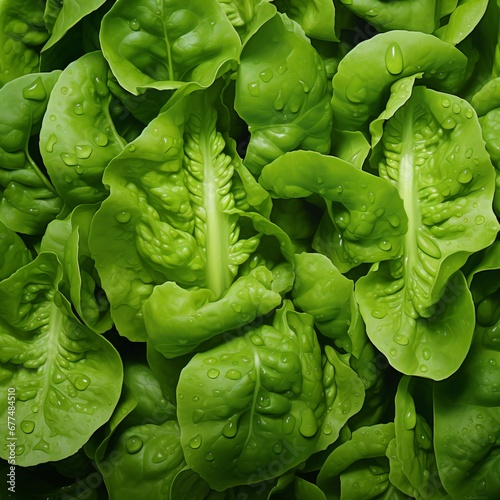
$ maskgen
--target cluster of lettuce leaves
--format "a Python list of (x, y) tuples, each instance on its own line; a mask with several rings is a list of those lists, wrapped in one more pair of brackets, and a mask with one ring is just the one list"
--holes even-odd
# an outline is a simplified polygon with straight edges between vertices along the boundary
[(147, 498), (154, 500), (495, 499), (500, 491), (500, 242), (500, 2), (493, 0), (334, 0), (0, 0), (0, 403), (2, 478), (15, 466), (16, 492), (3, 485), (2, 498), (84, 500)]

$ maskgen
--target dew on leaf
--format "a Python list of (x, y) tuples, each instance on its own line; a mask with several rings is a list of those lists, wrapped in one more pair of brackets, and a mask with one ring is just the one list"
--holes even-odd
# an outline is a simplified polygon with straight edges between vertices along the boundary
[(116, 217), (115, 218), (118, 222), (123, 223), (130, 221), (131, 217), (131, 213), (128, 211), (123, 211), (114, 216)]
[(30, 434), (34, 431), (35, 425), (36, 424), (32, 421), (28, 420), (25, 420), (21, 422), (21, 427), (22, 431), (26, 434)]
[(396, 42), (392, 42), (387, 48), (385, 55), (385, 65), (389, 73), (393, 75), (398, 75), (402, 72), (403, 68), (403, 55), (400, 46)]
[(90, 379), (88, 377), (84, 376), (77, 376), (74, 381), (75, 388), (79, 390), (79, 391), (83, 391), (87, 389), (90, 383)]
[(199, 449), (202, 443), (202, 439), (201, 435), (198, 434), (198, 435), (194, 437), (189, 441), (189, 446), (193, 449)]
[(45, 150), (50, 153), (54, 152), (53, 151), (54, 145), (56, 144), (57, 140), (57, 138), (55, 134), (50, 134), (45, 145)]
[(133, 435), (128, 438), (126, 442), (125, 446), (127, 453), (131, 454), (135, 454), (139, 452), (142, 448), (143, 446), (143, 442), (142, 438), (136, 435)]
[(134, 31), (138, 31), (140, 28), (140, 22), (136, 19), (134, 19), (129, 22), (129, 24), (130, 28)]
[(220, 374), (220, 371), (216, 369), (210, 369), (209, 371), (208, 369), (207, 376), (212, 379), (213, 379), (217, 378)]

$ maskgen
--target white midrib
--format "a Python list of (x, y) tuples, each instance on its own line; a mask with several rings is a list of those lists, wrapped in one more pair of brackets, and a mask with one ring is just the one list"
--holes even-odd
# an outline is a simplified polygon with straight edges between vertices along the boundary
[(43, 378), (43, 382), (41, 398), (43, 402), (47, 399), (49, 388), (52, 384), (52, 375), (55, 368), (56, 370), (56, 360), (58, 352), (59, 342), (59, 336), (61, 331), (63, 315), (55, 303), (56, 302), (52, 302), (49, 315), (49, 326), (47, 334), (48, 338), (46, 347), (47, 351), (47, 356), (45, 364), (45, 374)]
[(204, 204), (206, 211), (206, 257), (207, 267), (206, 286), (215, 293), (219, 299), (229, 286), (231, 281), (228, 264), (229, 260), (229, 241), (228, 228), (229, 224), (228, 215), (224, 213), (220, 210), (218, 196), (218, 186), (215, 174), (215, 168), (214, 161), (218, 161), (212, 157), (210, 144), (209, 142), (210, 134), (202, 131), (200, 139), (200, 147), (204, 164), (204, 179), (203, 183), (204, 195)]
[[(419, 208), (417, 185), (417, 181), (415, 173), (413, 130), (413, 107), (411, 103), (405, 113), (405, 117), (403, 121), (402, 140), (402, 148), (398, 182), (398, 190), (403, 202), (405, 211), (408, 218), (408, 229), (405, 235), (404, 244), (404, 275), (406, 280), (411, 276), (413, 267), (418, 261), (418, 250), (417, 235), (421, 221), (421, 216)], [(406, 308), (406, 293), (403, 294), (404, 299), (403, 308)], [(411, 282), (406, 281), (405, 291)]]

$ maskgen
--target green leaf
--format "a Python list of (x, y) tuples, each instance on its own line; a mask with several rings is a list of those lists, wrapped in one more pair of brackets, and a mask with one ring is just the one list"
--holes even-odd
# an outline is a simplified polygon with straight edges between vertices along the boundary
[(306, 35), (312, 38), (329, 41), (339, 41), (335, 33), (335, 8), (334, 3), (330, 0), (275, 0), (275, 4), (280, 11), (285, 13), (293, 20), (300, 24)]
[[(326, 74), (323, 62), (298, 25), (283, 15), (278, 14), (260, 28), (243, 49), (236, 79), (236, 93), (234, 107), (243, 120), (247, 123), (251, 136), (245, 158), (245, 164), (254, 174), (258, 174), (265, 165), (286, 152), (296, 149), (314, 150), (327, 154), (330, 148), (330, 135), (332, 123)], [(265, 43), (266, 51), (261, 50)]]
[(281, 156), (263, 169), (259, 182), (276, 197), (287, 198), (304, 198), (316, 192), (328, 202), (334, 202), (333, 221), (334, 226), (324, 235), (319, 232), (313, 245), (322, 253), (326, 253), (340, 271), (344, 272), (363, 262), (374, 262), (395, 257), (401, 252), (402, 235), (406, 232), (407, 224), (402, 201), (394, 187), (385, 180), (360, 170), (353, 165), (338, 158), (305, 151), (296, 151)]
[(112, 324), (109, 308), (109, 303), (104, 292), (100, 286), (100, 279), (95, 268), (88, 244), (91, 221), (100, 205), (78, 205), (66, 219), (56, 219), (49, 224), (41, 242), (41, 251), (51, 251), (57, 254), (59, 260), (62, 264), (64, 280), (61, 290), (72, 303), (81, 320), (90, 328), (98, 333), (103, 333), (111, 328)]
[[(397, 369), (407, 374), (415, 374), (439, 380), (452, 374), (464, 359), (472, 336), (474, 315), (470, 293), (463, 282), (463, 276), (457, 275), (451, 283), (450, 278), (465, 262), (469, 255), (493, 243), (499, 226), (491, 207), (494, 187), (494, 171), (482, 140), (480, 128), (474, 113), (467, 102), (457, 97), (417, 87), (408, 101), (391, 116), (385, 125), (382, 140), (375, 145), (372, 163), (378, 164), (380, 175), (396, 186), (403, 200), (408, 218), (408, 231), (405, 236), (402, 259), (375, 268), (357, 283), (357, 295), (369, 337)], [(435, 165), (446, 165), (439, 171)], [(449, 350), (453, 344), (453, 356)], [(453, 315), (460, 310), (460, 316)]]
[(109, 113), (109, 107), (112, 97), (107, 86), (108, 74), (108, 65), (100, 52), (93, 52), (83, 56), (71, 64), (64, 70), (54, 88), (49, 100), (40, 135), (41, 153), (51, 179), (59, 194), (72, 206), (84, 203), (93, 203), (103, 200), (107, 195), (107, 191), (102, 182), (103, 171), (111, 160), (123, 150), (124, 140), (118, 136)]
[[(411, 389), (415, 386), (414, 379), (404, 376), (399, 383), (395, 399), (395, 438), (391, 447), (392, 456), (388, 453), (391, 465), (390, 481), (407, 494), (417, 499), (438, 498), (446, 498), (447, 496), (439, 479), (433, 447), (433, 441), (432, 430), (429, 424), (421, 414), (417, 412)], [(399, 478), (394, 472), (399, 471)]]
[[(380, 424), (369, 427), (363, 427), (353, 432), (351, 439), (341, 444), (335, 448), (325, 461), (317, 477), (317, 484), (326, 495), (327, 499), (340, 498), (339, 491), (342, 491), (342, 499), (348, 499), (360, 498), (355, 496), (358, 492), (353, 488), (355, 481), (349, 480), (349, 474), (346, 478), (344, 471), (349, 471), (350, 466), (359, 462), (359, 466), (364, 469), (371, 469), (375, 467), (374, 472), (368, 472), (367, 476), (372, 476), (369, 481), (365, 480), (361, 484), (368, 483), (368, 490), (373, 489), (374, 482), (379, 494), (390, 488), (388, 476), (388, 471), (383, 468), (384, 462), (376, 459), (384, 458), (389, 442), (394, 436), (394, 425), (392, 422), (387, 424)], [(371, 495), (366, 498), (372, 498), (377, 496)], [(350, 493), (345, 495), (345, 489)], [(342, 482), (342, 489), (339, 487)]]
[[(104, 477), (110, 500), (117, 500), (130, 495), (140, 497), (146, 495), (152, 499), (161, 498), (167, 500), (171, 500), (170, 488), (175, 476), (185, 465), (183, 454), (179, 439), (180, 435), (179, 426), (175, 420), (170, 420), (158, 425), (150, 424), (134, 426), (114, 434), (110, 441), (106, 456), (97, 463)], [(110, 468), (110, 459), (114, 465)]]
[[(43, 2), (34, 2), (30, 0), (0, 0), (0, 45), (2, 49), (0, 53), (0, 88), (7, 83), (21, 76), (38, 71), (39, 67), (39, 61), (38, 48), (50, 37), (46, 30), (43, 17), (44, 11)], [(2, 103), (5, 98), (2, 96)]]
[[(80, 324), (72, 313), (70, 303), (57, 291), (62, 272), (54, 253), (41, 253), (33, 262), (20, 269), (9, 278), (0, 283), (0, 358), (2, 365), (0, 372), (0, 384), (3, 393), (15, 394), (16, 448), (16, 465), (27, 466), (62, 459), (73, 454), (86, 443), (94, 431), (108, 420), (119, 398), (122, 375), (121, 361), (117, 352), (107, 340)], [(1, 416), (7, 422), (8, 406), (2, 405)], [(2, 446), (1, 457), (7, 458), (8, 449)]]
[(359, 44), (342, 59), (333, 80), (333, 96), (332, 101), (333, 117), (336, 128), (347, 130), (358, 130), (366, 124), (369, 119), (379, 113), (389, 93), (389, 88), (396, 80), (423, 72), (424, 82), (430, 86), (451, 93), (456, 92), (462, 85), (466, 76), (467, 58), (459, 50), (431, 35), (418, 32), (395, 31), (379, 34), (368, 40)]
[(384, 32), (392, 30), (405, 30), (426, 33), (432, 33), (438, 26), (437, 4), (436, 0), (416, 0), (396, 1), (388, 2), (380, 0), (341, 0), (344, 5), (358, 16), (366, 20), (379, 31)]
[(215, 300), (221, 298), (232, 284), (240, 267), (255, 252), (267, 234), (283, 245), (283, 253), (292, 252), (289, 241), (284, 233), (257, 212), (260, 207), (266, 207), (269, 196), (244, 168), (231, 146), (225, 142), (219, 128), (216, 102), (218, 95), (216, 88), (209, 92), (196, 92), (162, 113), (149, 124), (141, 135), (109, 164), (103, 181), (110, 186), (110, 194), (93, 220), (90, 245), (103, 284), (112, 308), (111, 313), (120, 334), (135, 340), (146, 340), (141, 308), (152, 292), (153, 287), (170, 281), (182, 288), (201, 287), (214, 294)]
[(8, 228), (0, 221), (0, 253), (3, 257), (3, 261), (0, 265), (0, 281), (6, 278), (25, 265), (31, 262), (32, 258), (31, 254), (24, 242), (16, 233)]
[(218, 491), (240, 484), (249, 484), (278, 476), (305, 460), (314, 450), (321, 433), (321, 424), (325, 407), (325, 394), (322, 384), (321, 353), (312, 325), (312, 316), (296, 313), (288, 301), (285, 306), (277, 312), (272, 326), (263, 326), (240, 337), (236, 337), (206, 352), (196, 354), (182, 371), (177, 390), (179, 424), (181, 428), (181, 440), (187, 464)]
[(474, 30), (486, 11), (488, 0), (460, 0), (457, 6), (450, 16), (448, 23), (437, 30), (434, 34), (442, 40), (455, 45), (462, 41)]
[[(478, 325), (475, 332), (475, 338), (468, 356), (458, 372), (445, 381), (434, 384), (434, 443), (437, 463), (440, 477), (447, 492), (453, 498), (469, 497), (494, 498), (500, 489), (500, 477), (498, 473), (500, 462), (499, 448), (500, 436), (500, 401), (498, 387), (500, 379), (500, 339), (498, 333), (500, 329), (500, 322), (486, 326)], [(496, 311), (500, 306), (499, 293), (494, 296)]]
[(59, 70), (51, 73), (41, 73), (23, 76), (0, 89), (0, 221), (12, 230), (27, 234), (40, 234), (44, 232), (46, 225), (60, 213), (63, 208), (63, 202), (41, 168), (36, 164), (32, 156), (37, 146), (32, 143), (31, 137), (38, 133), (50, 94), (60, 75)]
[(44, 16), (48, 31), (50, 32), (50, 37), (42, 49), (44, 51), (48, 49), (63, 38), (64, 35), (74, 26), (86, 16), (100, 7), (107, 1), (105, 0), (48, 0), (47, 3)]
[(103, 19), (100, 35), (103, 52), (121, 86), (136, 96), (145, 88), (153, 88), (161, 90), (184, 87), (197, 88), (210, 86), (216, 78), (228, 70), (230, 64), (238, 59), (241, 48), (240, 39), (217, 0), (191, 0), (188, 5), (180, 0), (140, 0), (131, 4), (126, 0), (118, 0)]

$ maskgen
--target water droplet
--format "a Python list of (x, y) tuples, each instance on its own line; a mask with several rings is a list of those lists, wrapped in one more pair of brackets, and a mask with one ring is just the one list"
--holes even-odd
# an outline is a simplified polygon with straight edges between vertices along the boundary
[(299, 427), (299, 431), (302, 436), (306, 437), (310, 437), (314, 436), (318, 429), (318, 423), (314, 413), (310, 407), (305, 409), (301, 410), (301, 419)]
[(422, 356), (424, 359), (428, 361), (431, 357), (431, 353), (430, 349), (426, 348), (424, 348), (422, 352)]
[(22, 420), (21, 427), (22, 431), (27, 434), (31, 434), (34, 430), (35, 426), (35, 424), (33, 421), (25, 420), (23, 422)]
[(399, 226), (401, 221), (400, 220), (399, 216), (395, 214), (392, 214), (387, 217), (387, 218), (391, 226), (395, 228)]
[(193, 449), (197, 449), (201, 446), (202, 442), (202, 438), (201, 435), (198, 434), (198, 435), (192, 438), (189, 442), (189, 446)]
[(428, 371), (428, 367), (424, 364), (423, 364), (419, 366), (420, 371), (424, 373)]
[(475, 219), (475, 223), (478, 225), (482, 225), (485, 221), (485, 217), (481, 215), (477, 215)]
[(60, 156), (63, 162), (68, 166), (74, 166), (78, 164), (78, 160), (75, 154), (69, 153), (62, 153)]
[(240, 313), (242, 311), (242, 307), (241, 304), (237, 303), (233, 303), (232, 305), (231, 303), (231, 307), (236, 313)]
[(458, 177), (458, 181), (462, 184), (466, 184), (470, 182), (473, 178), (473, 174), (471, 170), (467, 168), (465, 169), (459, 173)]
[(92, 147), (88, 145), (79, 145), (75, 146), (75, 153), (78, 159), (85, 159), (89, 157), (91, 155), (92, 151)]
[(34, 413), (38, 413), (39, 409), (39, 405), (36, 404), (31, 407), (31, 411)]
[(279, 455), (282, 451), (283, 447), (281, 442), (278, 442), (273, 445), (273, 452)]
[(45, 147), (45, 150), (50, 153), (54, 152), (53, 151), (54, 145), (56, 144), (57, 140), (57, 138), (55, 134), (50, 134), (50, 135), (47, 140)]
[(288, 67), (286, 62), (283, 62), (283, 63), (278, 66), (277, 66), (276, 70), (278, 74), (282, 75), (287, 71)]
[(366, 99), (367, 95), (367, 89), (363, 80), (359, 76), (355, 75), (351, 79), (346, 86), (345, 95), (348, 100), (353, 103), (361, 103)]
[(140, 22), (136, 19), (134, 19), (129, 22), (129, 24), (130, 28), (134, 31), (138, 31), (140, 28)]
[(411, 430), (415, 428), (416, 424), (416, 412), (412, 409), (408, 409), (404, 415), (403, 416), (403, 424), (406, 430)]
[(388, 251), (392, 249), (392, 245), (390, 241), (386, 240), (382, 240), (378, 245), (379, 248), (384, 251)]
[(62, 373), (58, 371), (54, 373), (52, 377), (52, 381), (54, 384), (58, 384), (64, 382), (62, 381), (66, 380), (66, 376)]
[(326, 435), (331, 435), (333, 431), (333, 430), (331, 426), (332, 425), (326, 424), (323, 427), (323, 433)]
[(403, 335), (399, 334), (395, 336), (394, 335), (394, 340), (398, 345), (405, 346), (409, 344), (409, 338)]
[(135, 454), (139, 452), (142, 448), (143, 446), (143, 442), (142, 438), (136, 435), (133, 435), (128, 438), (125, 445), (126, 451), (130, 454)]
[(467, 119), (471, 119), (474, 115), (472, 108), (466, 108), (465, 113), (465, 115)]
[(268, 83), (273, 77), (273, 72), (271, 68), (269, 67), (262, 71), (259, 75), (260, 78), (263, 82)]
[(396, 356), (398, 352), (397, 349), (394, 348), (390, 349), (390, 350), (389, 354), (394, 357), (395, 356)]
[(116, 220), (121, 223), (127, 223), (131, 218), (131, 213), (128, 211), (123, 211), (119, 213), (115, 216), (115, 218)]
[(213, 452), (209, 452), (205, 455), (205, 459), (208, 461), (212, 461), (210, 462), (214, 461), (214, 456)]
[(75, 170), (78, 175), (82, 175), (84, 171), (84, 170), (80, 165), (76, 165)]
[(310, 88), (306, 81), (302, 81), (304, 80), (299, 80), (299, 84), (301, 85), (303, 92), (307, 94), (308, 93), (310, 92)]
[(462, 110), (459, 104), (458, 103), (454, 103), (452, 107), (453, 114), (454, 113), (459, 115)]
[(281, 90), (279, 90), (276, 98), (273, 102), (273, 106), (276, 111), (281, 111), (284, 107), (284, 103)]
[(441, 102), (441, 105), (445, 108), (449, 108), (451, 104), (451, 102), (448, 98), (444, 98)]
[(248, 89), (251, 96), (255, 97), (259, 97), (260, 95), (260, 85), (258, 81), (256, 81), (248, 84)]
[(340, 186), (337, 186), (336, 190), (338, 194), (342, 194), (343, 190), (343, 186), (342, 185), (338, 185)]
[(468, 159), (470, 159), (473, 153), (473, 150), (470, 148), (465, 151), (465, 157)]
[(381, 319), (385, 317), (387, 315), (386, 311), (383, 311), (375, 309), (371, 313), (372, 316), (377, 319)]
[(217, 378), (220, 374), (220, 371), (216, 369), (210, 369), (209, 371), (208, 369), (207, 376), (212, 379), (213, 379)]
[(73, 112), (77, 115), (83, 115), (84, 111), (84, 107), (83, 103), (78, 103), (73, 106)]
[(213, 357), (208, 357), (210, 358), (206, 358), (203, 362), (206, 364), (211, 365), (217, 364), (217, 358)]
[(456, 127), (457, 123), (452, 117), (447, 117), (441, 124), (441, 126), (446, 130), (450, 130)]
[(38, 101), (42, 101), (46, 99), (47, 95), (45, 88), (40, 77), (37, 77), (33, 83), (23, 89), (22, 94), (25, 99), (33, 100)]
[(295, 427), (296, 419), (293, 415), (289, 414), (284, 418), (283, 423), (283, 430), (284, 434), (290, 434), (294, 431)]
[(262, 346), (264, 343), (263, 339), (257, 334), (253, 334), (250, 338), (251, 342), (255, 345), (258, 346)]
[(238, 380), (242, 377), (242, 373), (238, 370), (235, 369), (231, 369), (227, 371), (225, 377), (231, 380)]
[(96, 145), (103, 147), (107, 145), (109, 141), (109, 139), (107, 135), (103, 133), (98, 133), (94, 135), (93, 139)]
[(135, 152), (136, 148), (137, 147), (133, 144), (131, 144), (128, 146), (128, 150), (131, 152)]
[(235, 437), (237, 433), (238, 429), (238, 423), (237, 416), (233, 416), (233, 417), (229, 419), (223, 428), (222, 433), (226, 438), (230, 439)]
[(403, 68), (403, 55), (400, 46), (396, 42), (392, 42), (387, 48), (385, 55), (385, 65), (389, 73), (393, 75), (398, 75), (402, 72)]
[(289, 104), (290, 111), (293, 113), (297, 113), (299, 111), (300, 107), (300, 103), (295, 101), (291, 101)]
[(90, 384), (90, 380), (88, 377), (84, 376), (77, 376), (74, 381), (75, 388), (79, 390), (79, 391), (83, 391), (87, 389)]

